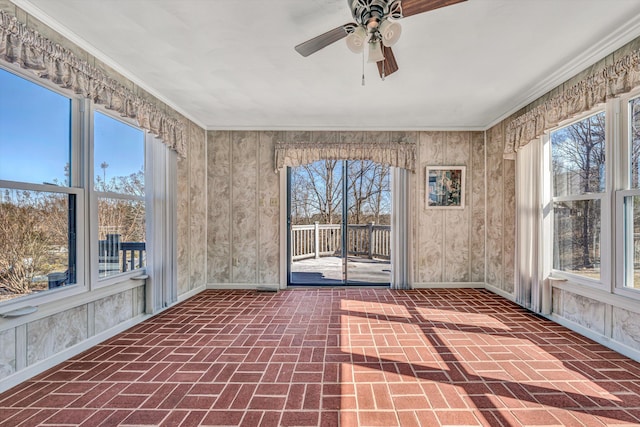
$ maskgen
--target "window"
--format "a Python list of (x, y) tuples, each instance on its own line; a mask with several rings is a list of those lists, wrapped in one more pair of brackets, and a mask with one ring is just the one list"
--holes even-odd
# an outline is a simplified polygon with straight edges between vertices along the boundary
[(72, 120), (73, 103), (71, 99), (8, 72), (0, 68), (0, 176), (0, 303), (17, 298), (78, 283), (77, 215), (82, 213), (82, 190), (80, 186), (79, 166), (74, 160), (74, 144)]
[(101, 279), (124, 272), (143, 268), (146, 262), (145, 231), (146, 218), (145, 203), (145, 135), (143, 131), (99, 112), (94, 112), (94, 177), (93, 184), (98, 206), (98, 274)]
[(555, 271), (574, 275), (580, 278), (595, 281), (601, 281), (601, 253), (604, 246), (602, 240), (602, 230), (606, 230), (606, 223), (603, 219), (603, 209), (607, 203), (606, 196), (606, 159), (605, 112), (595, 114), (554, 131), (550, 134), (551, 152), (553, 219), (553, 257), (552, 266)]
[[(176, 300), (175, 238), (177, 154), (151, 135), (74, 94), (50, 89), (27, 73), (22, 78), (19, 71), (0, 69), (0, 313), (8, 313), (29, 304), (37, 306), (96, 289), (119, 284), (119, 289), (141, 285), (127, 280), (143, 271), (154, 276), (154, 293), (146, 310), (155, 311)], [(147, 245), (147, 240), (155, 242), (154, 248)]]
[(621, 285), (628, 289), (640, 289), (640, 97), (629, 99), (627, 105), (627, 133), (628, 137), (626, 147), (623, 154), (624, 160), (623, 164), (626, 164), (623, 186), (625, 190), (619, 191), (617, 200), (622, 216), (619, 220), (622, 224), (622, 244), (624, 248), (622, 252), (624, 260), (623, 264), (624, 274)]

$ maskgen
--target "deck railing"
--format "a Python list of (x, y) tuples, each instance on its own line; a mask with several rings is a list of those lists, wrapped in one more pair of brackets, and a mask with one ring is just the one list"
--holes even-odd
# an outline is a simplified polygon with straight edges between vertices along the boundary
[(107, 275), (134, 270), (145, 266), (146, 248), (145, 242), (121, 242), (119, 234), (108, 234), (106, 240), (99, 240), (98, 250), (99, 258), (99, 270), (100, 275)]
[[(342, 226), (338, 224), (321, 224), (317, 223), (309, 225), (291, 225), (291, 252), (293, 261), (310, 258), (318, 258), (328, 256), (340, 256), (342, 251)], [(348, 255), (363, 255), (371, 258), (390, 259), (391, 234), (390, 225), (377, 225), (373, 223), (359, 225), (348, 224), (347, 229), (347, 249)]]
[[(104, 277), (119, 273), (133, 270), (145, 267), (146, 261), (146, 242), (121, 242), (119, 234), (108, 234), (106, 240), (98, 240), (99, 277)], [(75, 278), (69, 276), (69, 270), (62, 272), (55, 272), (47, 274), (48, 280), (48, 288), (51, 289), (66, 285)]]

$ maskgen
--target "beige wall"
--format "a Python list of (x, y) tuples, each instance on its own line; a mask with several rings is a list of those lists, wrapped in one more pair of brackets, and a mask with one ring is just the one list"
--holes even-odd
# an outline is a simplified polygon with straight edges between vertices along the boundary
[(493, 127), (486, 132), (487, 168), (487, 239), (486, 243), (487, 259), (487, 271), (486, 284), (502, 293), (512, 295), (514, 291), (515, 253), (515, 237), (516, 233), (515, 220), (515, 161), (503, 159), (505, 140), (505, 126), (504, 122)]
[(206, 285), (206, 268), (207, 197), (207, 156), (206, 131), (191, 122), (188, 128), (188, 153), (186, 157), (178, 159), (177, 172), (177, 238), (178, 294), (179, 298), (190, 295)]
[[(424, 286), (447, 283), (469, 283), (484, 284), (485, 270), (485, 164), (484, 132), (415, 132), (418, 144), (417, 172), (412, 178), (412, 215), (414, 243), (412, 252), (413, 266), (413, 286)], [(437, 210), (426, 208), (426, 166), (466, 166), (465, 201), (465, 209)]]
[[(440, 285), (444, 283), (484, 284), (485, 265), (484, 260), (485, 207), (484, 190), (484, 132), (331, 132), (209, 131), (207, 137), (208, 153), (208, 222), (207, 227), (208, 249), (208, 285), (215, 286), (271, 285), (279, 283), (280, 253), (280, 203), (287, 203), (284, 197), (280, 197), (280, 178), (274, 171), (273, 155), (275, 141), (299, 141), (326, 142), (360, 140), (383, 142), (403, 140), (418, 142), (418, 169), (411, 179), (411, 212), (414, 236), (412, 253), (414, 282), (416, 286)], [(466, 165), (466, 207), (462, 210), (426, 210), (425, 195), (426, 165)]]
[(26, 378), (49, 366), (49, 360), (62, 361), (59, 357), (62, 353), (70, 356), (82, 350), (84, 344), (90, 341), (93, 345), (120, 331), (132, 326), (144, 318), (145, 310), (145, 288), (137, 281), (129, 281), (118, 286), (121, 290), (113, 292), (102, 290), (94, 296), (82, 295), (78, 297), (39, 306), (37, 312), (31, 315), (14, 319), (1, 319), (0, 324), (0, 391), (14, 384), (13, 375), (20, 375), (24, 372), (30, 372)]
[(232, 131), (207, 132), (208, 151), (207, 181), (209, 189), (208, 195), (207, 250), (208, 283), (221, 285), (277, 284), (279, 280), (279, 178), (274, 171), (273, 162), (274, 142), (284, 136), (282, 132)]

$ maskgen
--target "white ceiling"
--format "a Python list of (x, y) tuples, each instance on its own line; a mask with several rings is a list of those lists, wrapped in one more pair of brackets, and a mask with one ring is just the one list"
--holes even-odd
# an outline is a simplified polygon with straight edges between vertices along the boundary
[(358, 129), (363, 130), (426, 129), (485, 129), (640, 34), (640, 0), (473, 0), (400, 20), (404, 32), (394, 51), (400, 70), (383, 81), (378, 78), (376, 64), (365, 64), (366, 86), (361, 86), (362, 56), (351, 53), (342, 40), (306, 58), (293, 51), (295, 45), (352, 20), (346, 0), (11, 0), (207, 129)]

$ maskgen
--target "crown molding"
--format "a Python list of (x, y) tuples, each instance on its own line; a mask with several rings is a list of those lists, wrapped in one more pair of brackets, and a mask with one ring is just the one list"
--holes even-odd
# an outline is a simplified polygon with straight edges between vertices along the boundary
[(532, 87), (520, 97), (512, 102), (510, 107), (506, 109), (504, 113), (493, 121), (486, 125), (485, 130), (489, 129), (502, 121), (547, 93), (578, 74), (636, 38), (640, 36), (640, 15), (637, 15), (622, 25), (578, 56), (553, 72)]
[(400, 127), (394, 126), (371, 127), (365, 126), (356, 127), (324, 125), (323, 126), (313, 125), (281, 125), (259, 126), (229, 125), (222, 126), (214, 125), (210, 125), (206, 127), (207, 131), (303, 131), (337, 131), (352, 132), (356, 131), (363, 132), (425, 132), (458, 131), (484, 131), (486, 127), (480, 126), (453, 126), (449, 127), (433, 126), (404, 126)]

